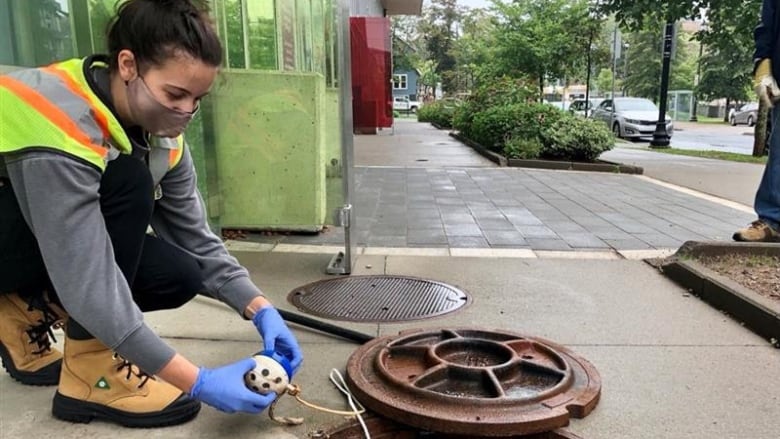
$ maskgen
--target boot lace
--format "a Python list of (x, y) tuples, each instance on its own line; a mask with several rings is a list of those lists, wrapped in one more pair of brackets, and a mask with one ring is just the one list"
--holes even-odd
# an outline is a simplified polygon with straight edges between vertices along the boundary
[(117, 367), (116, 371), (122, 371), (123, 369), (127, 369), (125, 380), (130, 380), (132, 376), (134, 376), (141, 380), (137, 386), (140, 390), (150, 379), (155, 380), (154, 377), (144, 372), (139, 368), (129, 361), (125, 359), (119, 355), (115, 353), (113, 355), (113, 359), (122, 361)]
[(41, 311), (43, 318), (38, 320), (38, 324), (31, 327), (25, 331), (30, 339), (29, 344), (38, 344), (38, 351), (32, 351), (33, 354), (40, 355), (52, 350), (51, 349), (51, 341), (57, 342), (52, 329), (58, 329), (62, 327), (63, 322), (60, 318), (48, 305), (43, 297), (34, 297), (30, 299), (27, 310), (29, 312), (37, 310)]

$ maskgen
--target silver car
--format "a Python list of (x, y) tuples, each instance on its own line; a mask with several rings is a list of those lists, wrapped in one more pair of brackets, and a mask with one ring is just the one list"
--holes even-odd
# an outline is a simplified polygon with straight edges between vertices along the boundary
[(589, 100), (581, 99), (577, 99), (573, 101), (569, 107), (569, 112), (575, 115), (587, 118), (591, 116), (596, 108), (604, 99), (598, 98), (590, 98)]
[(746, 124), (751, 127), (754, 126), (758, 118), (757, 116), (758, 108), (759, 107), (758, 103), (749, 103), (744, 105), (732, 114), (729, 119), (731, 125), (735, 126), (739, 124)]
[[(638, 98), (624, 97), (626, 98), (605, 99), (593, 113), (592, 118), (603, 121), (610, 128), (617, 138), (631, 138), (652, 137), (658, 121), (659, 110), (653, 102), (644, 98)], [(674, 128), (671, 118), (666, 116), (666, 134), (671, 138)]]

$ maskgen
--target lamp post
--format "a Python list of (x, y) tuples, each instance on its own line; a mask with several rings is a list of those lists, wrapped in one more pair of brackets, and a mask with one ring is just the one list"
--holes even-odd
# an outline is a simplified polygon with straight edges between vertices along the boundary
[(665, 30), (663, 50), (663, 58), (661, 84), (659, 108), (659, 117), (653, 137), (649, 147), (653, 148), (669, 148), (670, 141), (670, 137), (666, 129), (666, 117), (670, 68), (672, 51), (674, 34), (674, 22), (668, 22), (665, 26)]

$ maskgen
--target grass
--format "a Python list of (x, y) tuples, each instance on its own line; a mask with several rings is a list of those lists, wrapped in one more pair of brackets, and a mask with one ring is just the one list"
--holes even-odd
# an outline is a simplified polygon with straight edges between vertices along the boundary
[(713, 124), (727, 124), (727, 122), (724, 122), (723, 118), (719, 118), (702, 116), (697, 116), (698, 122), (698, 123)]
[(648, 150), (656, 152), (670, 154), (714, 159), (730, 161), (746, 163), (763, 164), (767, 163), (767, 157), (756, 157), (749, 155), (728, 152), (707, 150), (691, 150), (671, 148), (667, 149), (655, 149), (651, 148)]

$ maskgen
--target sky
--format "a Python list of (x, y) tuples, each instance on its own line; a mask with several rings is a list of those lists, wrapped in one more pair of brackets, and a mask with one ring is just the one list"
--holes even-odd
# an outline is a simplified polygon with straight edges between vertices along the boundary
[[(475, 7), (486, 7), (490, 5), (489, 0), (458, 0), (458, 4), (462, 6)], [(429, 0), (426, 0), (425, 3), (429, 3)]]

